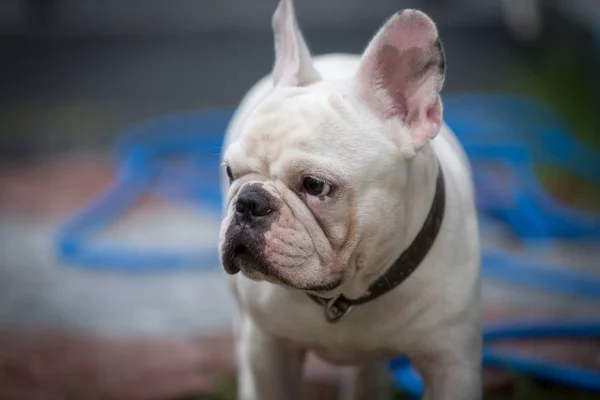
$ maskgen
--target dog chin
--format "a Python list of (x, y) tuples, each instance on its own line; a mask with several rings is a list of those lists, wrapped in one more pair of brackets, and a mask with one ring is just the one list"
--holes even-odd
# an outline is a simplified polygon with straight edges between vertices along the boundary
[(244, 276), (254, 281), (264, 281), (281, 286), (285, 288), (310, 292), (316, 292), (320, 293), (334, 290), (341, 286), (342, 280), (337, 280), (329, 283), (309, 285), (303, 284), (296, 284), (287, 279), (276, 272), (275, 268), (270, 267), (263, 264), (248, 252), (238, 252), (233, 258), (232, 264), (234, 270), (241, 271)]
[(336, 289), (341, 286), (342, 281), (340, 280), (333, 282), (325, 284), (308, 285), (304, 284), (295, 284), (284, 278), (278, 275), (274, 274), (265, 275), (259, 273), (263, 277), (257, 279), (249, 276), (245, 273), (243, 274), (250, 279), (257, 280), (262, 280), (284, 287), (284, 288), (296, 290), (313, 293), (324, 293), (332, 291)]

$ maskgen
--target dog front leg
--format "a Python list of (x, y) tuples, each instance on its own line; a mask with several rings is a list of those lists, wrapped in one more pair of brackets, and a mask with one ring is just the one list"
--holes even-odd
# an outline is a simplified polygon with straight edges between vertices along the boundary
[(353, 368), (344, 383), (341, 399), (344, 400), (388, 400), (391, 396), (391, 386), (390, 378), (386, 363), (378, 359), (367, 361)]
[(434, 351), (423, 353), (410, 359), (418, 370), (423, 379), (424, 390), (422, 400), (482, 400), (482, 369), (480, 337), (471, 336), (470, 340), (464, 336), (459, 340), (454, 341), (451, 337), (446, 339), (448, 344), (455, 344), (451, 347), (439, 348)]
[(246, 315), (241, 315), (237, 329), (236, 354), (238, 366), (238, 400), (296, 400), (300, 398), (303, 363), (305, 358), (305, 350), (294, 344), (271, 335), (263, 331)]

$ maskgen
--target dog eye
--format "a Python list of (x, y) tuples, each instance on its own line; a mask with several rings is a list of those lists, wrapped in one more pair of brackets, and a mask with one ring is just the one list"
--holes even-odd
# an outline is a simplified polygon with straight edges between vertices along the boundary
[(311, 177), (306, 177), (303, 181), (303, 188), (306, 193), (312, 196), (325, 196), (330, 193), (331, 187), (329, 184), (322, 180)]
[(226, 167), (226, 173), (228, 177), (229, 181), (229, 183), (232, 183), (233, 181), (234, 180), (232, 171), (230, 166), (228, 164)]

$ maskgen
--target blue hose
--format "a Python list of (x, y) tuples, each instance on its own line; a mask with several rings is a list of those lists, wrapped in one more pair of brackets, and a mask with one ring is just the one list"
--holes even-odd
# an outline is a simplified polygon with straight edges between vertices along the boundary
[[(175, 187), (181, 190), (175, 197), (192, 200), (200, 207), (220, 214), (221, 202), (217, 169), (219, 165), (220, 148), (224, 129), (232, 114), (233, 109), (218, 109), (199, 112), (190, 112), (169, 116), (137, 126), (123, 135), (115, 147), (115, 156), (118, 167), (116, 179), (103, 193), (70, 218), (58, 231), (55, 239), (58, 252), (67, 265), (101, 269), (108, 269), (132, 272), (167, 272), (203, 268), (213, 269), (220, 262), (214, 248), (196, 250), (187, 252), (142, 248), (133, 249), (122, 245), (99, 245), (92, 242), (91, 236), (106, 226), (135, 202), (140, 195), (151, 191), (169, 198), (174, 194), (168, 189)], [(182, 157), (188, 162), (178, 166), (169, 165), (169, 157)]]
[(473, 165), (477, 194), (477, 204), (480, 212), (491, 216), (508, 224), (519, 237), (526, 239), (568, 238), (573, 239), (600, 239), (600, 215), (575, 209), (559, 202), (547, 194), (538, 181), (534, 169), (534, 163), (553, 165), (600, 186), (600, 176), (595, 171), (600, 170), (600, 154), (596, 150), (577, 141), (564, 120), (552, 109), (528, 99), (510, 95), (471, 94), (447, 96), (444, 100), (446, 122), (452, 127), (461, 141)]
[[(598, 153), (574, 140), (563, 120), (552, 110), (531, 100), (509, 95), (472, 94), (448, 96), (444, 99), (446, 119), (461, 141), (473, 166), (478, 211), (481, 221), (495, 220), (505, 223), (525, 244), (562, 238), (600, 240), (600, 216), (564, 205), (547, 195), (536, 178), (533, 167), (534, 162), (550, 163), (599, 184), (600, 157)], [(56, 238), (57, 251), (67, 265), (132, 272), (168, 272), (201, 268), (212, 269), (220, 262), (214, 248), (181, 252), (110, 245), (99, 246), (91, 240), (94, 233), (103, 228), (129, 207), (141, 194), (150, 192), (172, 201), (190, 203), (218, 214), (221, 207), (218, 167), (222, 135), (234, 109), (227, 108), (195, 112), (186, 112), (161, 118), (138, 125), (123, 135), (116, 145), (114, 154), (118, 169), (117, 177), (104, 193), (70, 218), (59, 231)], [(487, 342), (508, 338), (522, 338), (569, 335), (600, 336), (600, 322), (593, 321), (584, 323), (568, 322), (507, 324), (485, 328), (484, 365), (513, 369), (540, 378), (600, 391), (600, 377), (598, 372), (558, 365), (493, 349)], [(600, 277), (570, 271), (564, 266), (551, 266), (508, 252), (484, 248), (482, 254), (482, 273), (485, 278), (496, 279), (557, 293), (595, 300), (600, 300)], [(420, 377), (404, 357), (390, 362), (397, 385), (407, 393), (417, 396), (423, 391)]]
[[(489, 326), (484, 329), (483, 365), (487, 367), (498, 368), (498, 367), (523, 373), (535, 378), (592, 391), (600, 391), (600, 372), (572, 366), (559, 365), (543, 360), (532, 357), (527, 357), (506, 351), (496, 350), (491, 346), (493, 342), (508, 339), (534, 339), (567, 337), (596, 338), (600, 337), (600, 320), (592, 321), (576, 321), (551, 321), (503, 323)], [(390, 365), (396, 383), (407, 395), (416, 398), (422, 396), (423, 386), (422, 379), (405, 357), (390, 361)]]
[(499, 280), (504, 282), (517, 284), (525, 287), (529, 287), (563, 295), (590, 300), (600, 300), (600, 276), (570, 270), (567, 266), (545, 262), (540, 262), (507, 252), (494, 250), (484, 247), (482, 251), (482, 258), (481, 265), (483, 277), (490, 280)]
[[(597, 152), (575, 141), (562, 120), (548, 108), (519, 97), (492, 95), (464, 95), (445, 99), (445, 109), (448, 122), (460, 138), (474, 167), (479, 212), (487, 218), (494, 217), (505, 222), (523, 239), (537, 238), (550, 240), (555, 237), (597, 240), (600, 236), (600, 218), (596, 215), (576, 210), (559, 203), (546, 194), (539, 184), (533, 171), (533, 159), (558, 166), (598, 184), (600, 177), (594, 171), (600, 170), (600, 158)], [(506, 323), (485, 327), (484, 332), (483, 365), (489, 367), (499, 367), (519, 372), (540, 379), (589, 390), (600, 391), (600, 372), (572, 366), (562, 365), (493, 348), (491, 344), (495, 341), (506, 339), (536, 339), (548, 337), (600, 337), (600, 320), (594, 321), (559, 321)], [(484, 247), (482, 255), (482, 274), (484, 278), (501, 280), (561, 294), (596, 300), (600, 300), (600, 278), (567, 270), (564, 266), (553, 266)], [(423, 389), (422, 378), (404, 357), (391, 361), (391, 367), (396, 384), (405, 393), (415, 398), (421, 396)], [(510, 178), (510, 185), (506, 187), (506, 176), (496, 176), (484, 168), (491, 161), (496, 161)]]
[[(546, 194), (538, 182), (533, 171), (533, 158), (537, 157), (544, 162), (552, 162), (596, 182), (600, 179), (593, 171), (600, 170), (600, 155), (572, 139), (563, 120), (550, 109), (530, 100), (508, 95), (449, 95), (445, 99), (446, 118), (461, 140), (473, 165), (478, 210), (482, 216), (504, 222), (523, 240), (549, 241), (557, 237), (600, 240), (600, 216), (565, 206)], [(59, 232), (57, 238), (58, 252), (67, 264), (138, 271), (181, 268), (208, 268), (215, 265), (209, 260), (217, 260), (213, 248), (185, 254), (143, 249), (131, 250), (128, 254), (128, 248), (115, 246), (100, 248), (90, 242), (89, 236), (107, 224), (130, 205), (136, 195), (149, 191), (173, 201), (186, 202), (218, 213), (221, 204), (218, 169), (222, 134), (233, 112), (230, 107), (196, 112), (187, 112), (171, 115), (140, 124), (122, 135), (115, 148), (116, 161), (119, 168), (117, 181), (101, 196), (70, 219)], [(183, 165), (168, 163), (173, 156), (186, 161)], [(539, 152), (539, 147), (553, 150)], [(489, 169), (490, 162), (497, 167)]]

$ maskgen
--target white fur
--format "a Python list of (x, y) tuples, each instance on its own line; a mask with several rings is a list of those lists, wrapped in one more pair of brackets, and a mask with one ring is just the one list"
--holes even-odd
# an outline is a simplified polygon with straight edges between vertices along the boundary
[[(374, 399), (378, 390), (375, 364), (398, 355), (407, 355), (424, 378), (426, 399), (473, 400), (480, 398), (480, 346), (479, 244), (470, 169), (463, 149), (445, 124), (435, 138), (417, 149), (406, 150), (411, 133), (399, 122), (384, 122), (354, 97), (347, 84), (360, 68), (360, 56), (334, 54), (314, 58), (313, 66), (323, 80), (303, 87), (274, 87), (270, 75), (257, 83), (244, 98), (230, 125), (225, 142), (224, 158), (241, 177), (230, 187), (225, 177), (223, 183), (227, 208), (222, 231), (229, 225), (237, 192), (248, 182), (261, 181), (272, 194), (285, 201), (286, 224), (277, 221), (274, 229), (287, 229), (294, 238), (293, 245), (303, 263), (277, 267), (294, 283), (318, 283), (339, 275), (343, 277), (343, 286), (326, 295), (343, 294), (350, 298), (360, 297), (412, 241), (427, 215), (435, 191), (436, 155), (443, 168), (446, 186), (446, 210), (443, 225), (432, 249), (418, 268), (404, 283), (380, 298), (355, 308), (345, 319), (335, 324), (326, 323), (322, 310), (303, 293), (259, 276), (234, 275), (230, 280), (239, 305), (240, 316), (236, 322), (239, 398), (243, 400), (297, 400), (304, 353), (309, 350), (334, 363), (358, 365), (357, 379), (349, 386), (348, 399)], [(308, 158), (326, 170), (335, 170), (348, 187), (340, 203), (303, 203), (296, 198), (284, 173), (291, 163)], [(348, 213), (356, 213), (353, 242), (337, 245), (348, 232)], [(283, 245), (270, 232), (269, 247), (276, 255)], [(389, 141), (389, 132), (400, 135)]]

